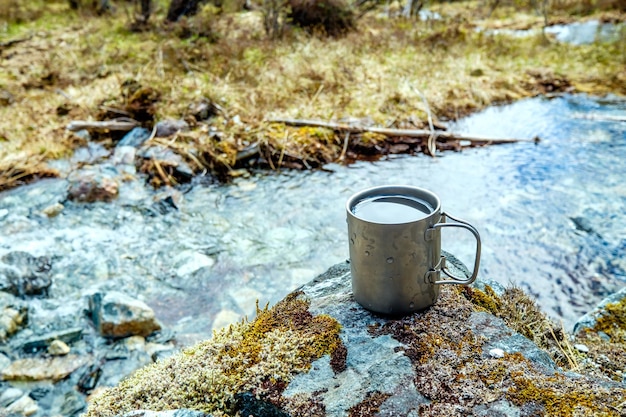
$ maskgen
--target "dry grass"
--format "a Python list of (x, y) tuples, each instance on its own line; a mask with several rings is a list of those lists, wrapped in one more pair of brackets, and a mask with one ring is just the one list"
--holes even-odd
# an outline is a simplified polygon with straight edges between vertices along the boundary
[[(496, 102), (510, 101), (551, 90), (554, 79), (561, 88), (598, 93), (610, 92), (626, 95), (626, 52), (620, 44), (588, 46), (560, 45), (540, 37), (514, 40), (477, 33), (471, 15), (481, 11), (479, 3), (432, 5), (444, 16), (442, 21), (416, 22), (370, 14), (358, 22), (356, 30), (340, 38), (319, 38), (291, 28), (281, 40), (271, 41), (264, 33), (261, 12), (217, 13), (209, 6), (196, 18), (186, 19), (172, 28), (161, 24), (165, 4), (159, 2), (154, 19), (142, 32), (130, 32), (133, 10), (120, 6), (115, 14), (100, 17), (69, 11), (65, 1), (21, 4), (15, 0), (0, 0), (0, 9), (10, 23), (0, 28), (0, 42), (19, 40), (23, 42), (0, 47), (0, 190), (14, 186), (29, 178), (53, 174), (42, 161), (68, 155), (81, 143), (63, 129), (71, 120), (104, 118), (103, 106), (125, 108), (123, 88), (128, 82), (151, 87), (157, 94), (152, 116), (143, 122), (147, 126), (166, 118), (190, 118), (189, 106), (207, 97), (225, 110), (220, 118), (207, 122), (219, 131), (220, 146), (198, 129), (172, 142), (176, 150), (191, 144), (209, 160), (202, 168), (231, 167), (233, 153), (254, 142), (268, 143), (270, 166), (276, 165), (288, 140), (288, 152), (303, 151), (294, 158), (306, 159), (308, 151), (320, 154), (311, 158), (321, 164), (341, 155), (343, 138), (292, 146), (303, 138), (287, 128), (278, 143), (265, 119), (278, 116), (329, 119), (366, 118), (372, 123), (401, 127), (425, 127), (426, 109), (415, 89), (424, 93), (435, 119), (453, 119)], [(517, 19), (537, 21), (533, 14), (525, 12)], [(616, 17), (626, 21), (626, 15), (613, 11)], [(244, 125), (232, 122), (237, 115)]]

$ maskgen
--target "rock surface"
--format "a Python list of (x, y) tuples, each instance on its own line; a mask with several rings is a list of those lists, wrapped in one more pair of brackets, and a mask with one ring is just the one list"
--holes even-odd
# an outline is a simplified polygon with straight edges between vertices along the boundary
[(4, 291), (18, 296), (29, 295), (45, 295), (52, 283), (51, 278), (49, 273), (51, 268), (51, 260), (46, 257), (35, 257), (25, 252), (17, 251), (8, 253), (1, 257), (0, 272), (0, 291)]
[[(621, 415), (626, 412), (626, 384), (563, 371), (549, 353), (509, 327), (503, 320), (489, 313), (481, 306), (493, 291), (483, 284), (484, 291), (444, 285), (439, 299), (433, 307), (406, 317), (386, 317), (370, 313), (355, 302), (351, 290), (349, 264), (339, 264), (290, 295), (269, 311), (261, 310), (256, 321), (234, 325), (215, 335), (213, 339), (144, 370), (96, 398), (88, 410), (88, 417), (124, 415), (136, 407), (158, 411), (177, 406), (219, 415), (294, 416), (456, 416)], [(311, 323), (316, 322), (340, 324), (339, 341), (328, 344), (329, 326), (324, 331)], [(326, 354), (312, 355), (319, 343), (329, 349)], [(303, 328), (314, 332), (310, 340), (300, 332)], [(251, 368), (259, 372), (246, 375)]]
[(25, 302), (20, 300), (14, 296), (5, 292), (0, 291), (0, 342), (4, 342), (7, 338), (13, 334), (27, 322), (28, 314), (28, 308)]
[(125, 294), (115, 291), (111, 291), (106, 293), (97, 292), (91, 296), (89, 301), (91, 314), (95, 325), (101, 335), (108, 337), (121, 338), (135, 335), (146, 336), (161, 328), (155, 317), (154, 312), (148, 305)]
[(47, 358), (27, 358), (14, 361), (0, 373), (4, 380), (26, 381), (39, 381), (48, 380), (57, 381), (66, 377), (83, 365), (89, 360), (87, 356), (68, 355), (59, 357)]
[[(626, 287), (601, 301), (594, 309), (583, 316), (574, 324), (574, 333), (577, 334), (585, 330), (592, 329), (595, 327), (601, 317), (605, 316), (607, 312), (606, 307), (610, 304), (617, 305), (626, 303)], [(624, 320), (623, 325), (626, 325), (626, 308), (622, 308), (623, 314), (622, 320)]]
[(68, 176), (69, 187), (68, 190), (68, 198), (73, 201), (90, 203), (98, 201), (110, 201), (116, 198), (119, 193), (120, 184), (117, 178), (119, 174), (114, 167), (106, 165), (97, 165), (99, 166), (83, 168), (72, 173)]

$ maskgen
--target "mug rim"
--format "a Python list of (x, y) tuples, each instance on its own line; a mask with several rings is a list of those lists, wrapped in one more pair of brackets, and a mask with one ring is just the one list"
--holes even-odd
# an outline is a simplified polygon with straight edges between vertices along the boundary
[[(430, 218), (435, 215), (441, 213), (441, 201), (437, 195), (433, 192), (424, 188), (407, 185), (384, 185), (380, 186), (376, 186), (361, 190), (353, 194), (347, 201), (345, 206), (348, 215), (360, 221), (380, 225), (389, 225), (387, 226), (400, 225), (414, 223), (423, 221)], [(402, 194), (402, 190), (408, 190), (427, 195), (432, 201), (426, 201), (433, 206), (433, 211), (421, 219), (407, 222), (385, 223), (377, 222), (361, 218), (353, 213), (352, 208), (367, 197), (378, 195), (386, 195), (380, 191), (387, 191), (387, 194)], [(437, 204), (431, 204), (433, 200)]]

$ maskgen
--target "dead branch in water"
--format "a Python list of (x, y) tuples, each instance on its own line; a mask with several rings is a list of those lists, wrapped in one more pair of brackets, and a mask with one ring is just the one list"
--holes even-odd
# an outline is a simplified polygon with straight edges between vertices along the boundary
[(66, 128), (67, 130), (72, 131), (87, 130), (103, 132), (110, 131), (130, 131), (135, 127), (140, 126), (139, 122), (133, 119), (124, 118), (106, 121), (73, 121), (68, 124)]
[(439, 131), (433, 132), (429, 130), (417, 129), (400, 129), (373, 127), (355, 126), (338, 123), (304, 119), (276, 118), (267, 121), (271, 123), (281, 123), (292, 126), (308, 126), (326, 128), (336, 131), (355, 133), (363, 133), (368, 132), (380, 134), (390, 137), (410, 137), (423, 139), (427, 140), (433, 133), (438, 141), (446, 141), (450, 140), (463, 141), (467, 141), (473, 144), (501, 144), (521, 142), (531, 142), (536, 143), (540, 141), (539, 136), (531, 139), (496, 138), (476, 137), (465, 136), (443, 131)]

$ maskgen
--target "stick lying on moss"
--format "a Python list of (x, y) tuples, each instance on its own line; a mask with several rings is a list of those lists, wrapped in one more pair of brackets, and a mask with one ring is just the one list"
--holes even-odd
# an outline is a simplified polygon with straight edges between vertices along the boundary
[(540, 141), (539, 136), (532, 139), (495, 138), (475, 137), (469, 137), (442, 131), (434, 131), (418, 129), (401, 129), (355, 126), (337, 123), (303, 119), (297, 119), (279, 118), (268, 120), (268, 122), (279, 123), (294, 126), (306, 126), (321, 127), (343, 132), (356, 133), (370, 132), (380, 134), (391, 137), (413, 137), (427, 139), (433, 134), (437, 140), (462, 140), (477, 143), (502, 144), (520, 142), (532, 142), (536, 143)]

